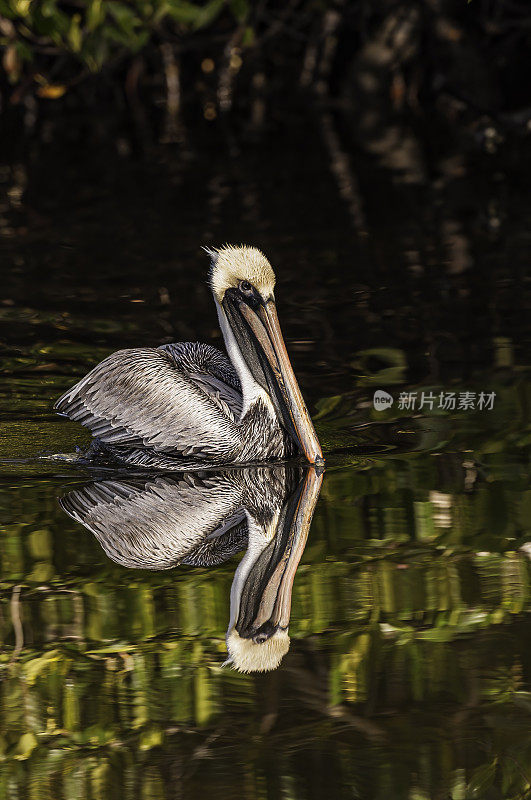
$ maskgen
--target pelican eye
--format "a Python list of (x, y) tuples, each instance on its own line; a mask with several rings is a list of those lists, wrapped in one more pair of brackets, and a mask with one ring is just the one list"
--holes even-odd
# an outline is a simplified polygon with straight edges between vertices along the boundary
[(242, 293), (248, 296), (252, 296), (254, 291), (254, 288), (250, 282), (246, 280), (243, 280), (239, 282), (239, 288)]

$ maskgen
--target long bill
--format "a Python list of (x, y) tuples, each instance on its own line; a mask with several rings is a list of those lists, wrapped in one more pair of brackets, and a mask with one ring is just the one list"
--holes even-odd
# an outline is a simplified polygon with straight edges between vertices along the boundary
[(292, 591), (295, 575), (306, 544), (311, 522), (323, 479), (323, 472), (309, 468), (296, 501), (296, 506), (290, 514), (292, 518), (288, 536), (282, 553), (262, 592), (257, 612), (252, 624), (252, 629), (257, 631), (266, 623), (273, 628), (287, 629), (290, 620)]
[(301, 447), (310, 463), (318, 465), (324, 465), (323, 454), (312, 422), (290, 362), (281, 331), (274, 300), (270, 299), (254, 309), (244, 302), (240, 302), (240, 311), (257, 340), (271, 369), (291, 423)]

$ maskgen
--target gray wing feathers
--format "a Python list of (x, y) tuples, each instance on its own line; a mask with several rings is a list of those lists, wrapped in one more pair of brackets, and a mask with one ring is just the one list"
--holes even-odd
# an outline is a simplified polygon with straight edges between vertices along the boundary
[(196, 566), (205, 567), (218, 565), (226, 561), (248, 546), (248, 526), (246, 518), (245, 520), (228, 529), (226, 529), (215, 538), (208, 537), (192, 550), (182, 559), (182, 563), (191, 566)]
[(210, 396), (211, 398), (225, 415), (234, 421), (238, 419), (241, 414), (243, 403), (242, 394), (214, 376), (202, 373), (190, 373), (189, 377), (192, 382)]
[[(159, 570), (172, 568), (181, 562), (198, 564), (203, 560), (212, 559), (212, 563), (224, 554), (227, 558), (237, 544), (240, 550), (247, 530), (242, 528), (241, 489), (234, 483), (197, 479), (187, 474), (184, 480), (174, 480), (164, 477), (149, 480), (113, 481), (100, 481), (70, 492), (59, 500), (60, 505), (66, 513), (93, 533), (109, 557), (116, 562), (128, 567)], [(237, 529), (237, 536), (227, 536), (232, 529)]]
[(180, 368), (185, 372), (190, 380), (207, 394), (229, 418), (235, 421), (240, 417), (243, 405), (242, 391), (238, 376), (231, 363), (221, 352), (210, 346), (199, 343), (175, 343), (162, 346), (158, 349), (166, 351)]
[(178, 452), (184, 456), (206, 456), (210, 454), (229, 453), (238, 445), (237, 420), (241, 404), (238, 380), (230, 363), (222, 353), (206, 345), (185, 343), (157, 348), (141, 348), (118, 351), (105, 359), (56, 402), (55, 409), (87, 427), (105, 443), (151, 448), (160, 452)]

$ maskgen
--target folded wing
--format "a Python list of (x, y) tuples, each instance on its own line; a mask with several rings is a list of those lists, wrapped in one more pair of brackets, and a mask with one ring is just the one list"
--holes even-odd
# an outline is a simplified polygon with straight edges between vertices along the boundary
[(57, 401), (55, 408), (58, 412), (88, 427), (94, 435), (106, 444), (130, 447), (144, 447), (163, 453), (202, 459), (228, 457), (238, 444), (237, 422), (242, 409), (242, 395), (237, 375), (227, 358), (215, 348), (200, 343), (183, 343), (154, 348), (138, 348), (119, 351), (106, 358)]

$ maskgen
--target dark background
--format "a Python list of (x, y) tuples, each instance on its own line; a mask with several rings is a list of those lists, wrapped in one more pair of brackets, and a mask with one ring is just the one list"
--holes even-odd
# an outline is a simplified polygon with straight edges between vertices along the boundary
[[(2, 102), (2, 227), (3, 296), (10, 339), (16, 322), (8, 308), (24, 304), (55, 317), (38, 322), (60, 337), (74, 326), (74, 338), (106, 347), (193, 338), (215, 341), (217, 325), (204, 281), (207, 265), (199, 246), (243, 241), (263, 248), (277, 270), (285, 330), (298, 369), (313, 396), (344, 392), (353, 377), (388, 366), (385, 354), (358, 356), (365, 348), (407, 348), (409, 380), (467, 377), (491, 364), (522, 362), (525, 321), (524, 281), (528, 259), (531, 92), (531, 15), (526, 2), (360, 2), (344, 3), (170, 3), (170, 15), (153, 3), (151, 18), (142, 3), (101, 4), (87, 3), (41, 3), (23, 15), (4, 2)], [(36, 329), (22, 322), (15, 338), (22, 344), (33, 337)], [(86, 325), (87, 317), (107, 320), (102, 330)], [(320, 367), (319, 387), (313, 386), (316, 360)], [(58, 329), (55, 314), (67, 314)]]

